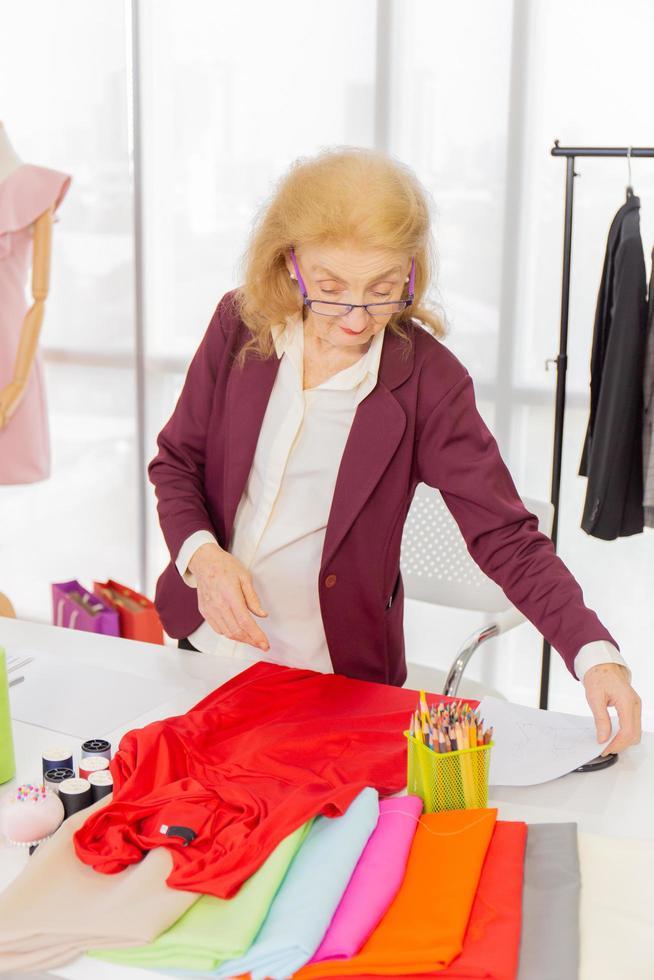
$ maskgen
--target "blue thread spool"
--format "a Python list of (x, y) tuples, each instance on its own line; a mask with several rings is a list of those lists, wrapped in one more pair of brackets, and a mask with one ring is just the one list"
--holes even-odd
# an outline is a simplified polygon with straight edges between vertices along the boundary
[(73, 756), (72, 752), (68, 746), (60, 744), (50, 745), (42, 752), (42, 770), (44, 777), (48, 770), (63, 768), (73, 769)]

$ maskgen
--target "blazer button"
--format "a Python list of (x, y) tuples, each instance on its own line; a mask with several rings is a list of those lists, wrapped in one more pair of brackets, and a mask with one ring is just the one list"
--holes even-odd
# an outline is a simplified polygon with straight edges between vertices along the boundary
[(328, 588), (332, 588), (336, 584), (337, 580), (337, 576), (334, 574), (329, 574), (325, 580), (325, 586)]

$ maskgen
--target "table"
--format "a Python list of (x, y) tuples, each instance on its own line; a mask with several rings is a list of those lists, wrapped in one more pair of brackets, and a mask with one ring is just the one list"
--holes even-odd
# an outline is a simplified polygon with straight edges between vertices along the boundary
[[(69, 674), (77, 665), (108, 668), (169, 685), (171, 695), (115, 728), (94, 734), (110, 739), (114, 748), (125, 731), (163, 717), (183, 713), (213, 689), (259, 659), (214, 657), (169, 646), (159, 646), (10, 619), (0, 618), (0, 644), (10, 656), (53, 656)], [(640, 745), (630, 747), (613, 767), (592, 773), (572, 773), (558, 780), (531, 787), (492, 787), (489, 805), (498, 807), (498, 819), (534, 822), (576, 821), (580, 831), (616, 836), (654, 838), (651, 814), (654, 803), (654, 733), (644, 733)], [(62, 737), (34, 724), (15, 721), (14, 734), (18, 783), (37, 775), (41, 749), (48, 740), (62, 741)], [(51, 974), (78, 980), (152, 980), (153, 972), (80, 958), (69, 965), (52, 970)], [(4, 888), (18, 874), (28, 857), (22, 850), (0, 845), (0, 888)], [(29, 666), (25, 668), (26, 685), (29, 681)], [(1, 787), (4, 793), (11, 783)]]

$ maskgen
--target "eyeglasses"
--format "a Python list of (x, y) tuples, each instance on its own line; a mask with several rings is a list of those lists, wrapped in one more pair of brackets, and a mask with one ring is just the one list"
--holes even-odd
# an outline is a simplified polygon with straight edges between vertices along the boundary
[(369, 315), (376, 317), (385, 317), (400, 312), (408, 307), (413, 302), (414, 294), (415, 266), (415, 258), (412, 259), (408, 290), (409, 294), (408, 298), (395, 301), (366, 304), (348, 304), (309, 299), (305, 285), (298, 267), (294, 251), (292, 247), (290, 253), (302, 294), (304, 304), (316, 314), (326, 316), (346, 316), (355, 308), (364, 308)]

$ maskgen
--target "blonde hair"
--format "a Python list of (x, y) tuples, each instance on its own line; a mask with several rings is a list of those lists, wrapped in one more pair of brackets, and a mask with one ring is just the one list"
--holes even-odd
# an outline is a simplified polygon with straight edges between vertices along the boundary
[(263, 357), (269, 357), (274, 349), (271, 328), (302, 309), (302, 297), (296, 281), (289, 278), (285, 256), (292, 246), (353, 243), (358, 246), (396, 250), (415, 257), (414, 301), (406, 310), (391, 317), (387, 327), (408, 342), (409, 336), (405, 328), (413, 317), (437, 337), (445, 333), (442, 316), (424, 298), (435, 271), (435, 255), (430, 226), (430, 196), (408, 166), (379, 151), (354, 147), (327, 148), (311, 158), (299, 157), (278, 182), (271, 197), (258, 212), (242, 262), (243, 284), (235, 292), (236, 309), (252, 335), (239, 354), (241, 362), (251, 349)]

